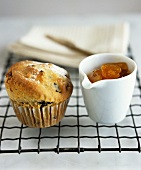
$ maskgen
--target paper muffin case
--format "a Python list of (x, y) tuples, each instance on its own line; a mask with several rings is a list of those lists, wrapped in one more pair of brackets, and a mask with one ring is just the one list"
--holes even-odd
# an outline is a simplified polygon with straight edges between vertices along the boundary
[(52, 126), (60, 122), (61, 120), (64, 116), (69, 100), (70, 99), (68, 99), (64, 101), (52, 106), (42, 106), (38, 108), (34, 107), (26, 107), (17, 105), (17, 103), (11, 100), (14, 111), (17, 117), (21, 123), (25, 125), (30, 127), (43, 128)]

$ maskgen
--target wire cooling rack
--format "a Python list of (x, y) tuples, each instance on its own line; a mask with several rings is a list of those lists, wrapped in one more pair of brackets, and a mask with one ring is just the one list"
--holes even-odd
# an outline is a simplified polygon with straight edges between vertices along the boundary
[[(22, 60), (22, 58), (14, 55), (15, 54), (9, 54), (2, 71), (0, 79), (1, 79), (0, 84), (0, 153), (13, 153), (38, 152), (36, 153), (45, 152), (53, 152), (57, 153), (68, 152), (74, 152), (78, 153), (85, 152), (94, 152), (115, 151), (119, 152), (128, 151), (135, 151), (140, 152), (141, 150), (140, 144), (141, 136), (141, 87), (139, 75), (137, 71), (137, 75), (135, 87), (131, 103), (127, 114), (125, 119), (121, 122), (117, 124), (108, 125), (96, 123), (91, 120), (88, 116), (86, 110), (83, 100), (82, 95), (80, 88), (78, 76), (78, 70), (69, 68), (66, 68), (70, 73), (74, 88), (65, 116), (62, 121), (58, 124), (52, 127), (40, 129), (41, 128), (30, 128), (21, 124), (16, 117), (13, 110), (6, 92), (4, 84), (4, 77), (7, 70), (12, 64), (18, 61)], [(129, 52), (128, 56), (133, 59), (134, 58), (129, 47)]]

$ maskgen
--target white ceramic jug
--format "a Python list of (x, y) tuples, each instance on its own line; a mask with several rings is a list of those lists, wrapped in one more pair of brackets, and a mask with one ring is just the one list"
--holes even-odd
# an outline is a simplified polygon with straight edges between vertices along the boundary
[[(84, 101), (89, 117), (96, 122), (110, 124), (117, 123), (124, 119), (128, 110), (131, 100), (134, 88), (136, 77), (137, 66), (135, 62), (131, 59), (121, 54), (101, 53), (103, 54), (99, 54), (93, 55), (82, 60), (79, 66), (79, 75), (82, 93), (83, 95)], [(119, 62), (123, 62), (127, 63), (130, 73), (130, 74), (124, 77), (116, 79), (111, 79), (101, 80), (97, 82), (93, 83), (90, 82), (87, 76), (87, 75), (95, 69), (100, 67), (102, 64), (107, 63), (116, 63)]]

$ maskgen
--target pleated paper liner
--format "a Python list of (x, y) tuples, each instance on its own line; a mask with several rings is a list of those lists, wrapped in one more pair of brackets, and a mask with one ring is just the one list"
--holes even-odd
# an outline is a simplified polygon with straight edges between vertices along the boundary
[(58, 104), (50, 106), (42, 106), (38, 108), (34, 107), (21, 106), (19, 105), (15, 102), (11, 100), (14, 111), (17, 117), (21, 123), (25, 125), (30, 127), (41, 128), (49, 127), (54, 125), (60, 122), (64, 116), (69, 100), (69, 99), (66, 100)]

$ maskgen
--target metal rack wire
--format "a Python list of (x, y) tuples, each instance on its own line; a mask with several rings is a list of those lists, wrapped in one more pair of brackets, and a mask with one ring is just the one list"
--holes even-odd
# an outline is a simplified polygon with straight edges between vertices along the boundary
[[(0, 88), (0, 153), (13, 153), (38, 152), (36, 153), (45, 152), (54, 152), (58, 154), (64, 152), (74, 152), (78, 153), (85, 152), (93, 152), (116, 151), (120, 152), (127, 151), (135, 151), (140, 152), (141, 150), (140, 144), (141, 136), (141, 87), (139, 73), (137, 73), (136, 83), (131, 103), (126, 118), (121, 122), (117, 124), (110, 125), (106, 125), (93, 122), (88, 116), (83, 101), (82, 93), (81, 93), (78, 76), (78, 72), (76, 69), (66, 68), (69, 72), (74, 86), (74, 90), (67, 109), (65, 116), (62, 121), (58, 124), (52, 127), (42, 129), (38, 128), (30, 128), (23, 125), (19, 122), (15, 115), (6, 92), (4, 84), (4, 77), (7, 70), (12, 64), (16, 62), (21, 60), (22, 58), (13, 54), (9, 54), (4, 67), (1, 75)], [(129, 52), (128, 56), (133, 59), (134, 58), (129, 47)]]

